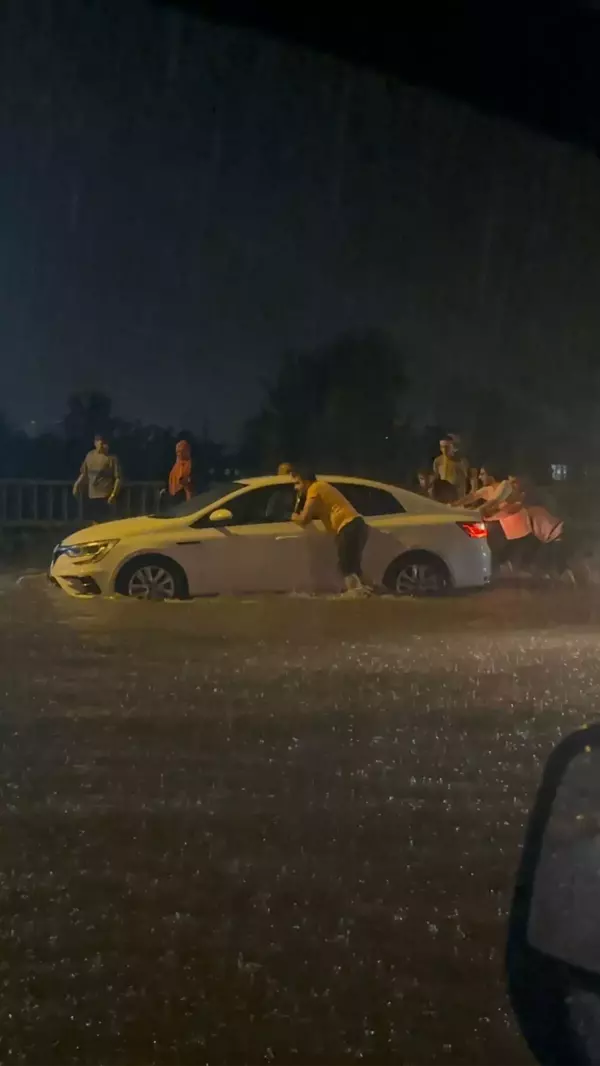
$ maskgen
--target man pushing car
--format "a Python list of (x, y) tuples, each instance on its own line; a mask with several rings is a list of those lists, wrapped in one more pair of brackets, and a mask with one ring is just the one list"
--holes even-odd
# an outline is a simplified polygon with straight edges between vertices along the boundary
[(339, 566), (348, 596), (367, 595), (372, 591), (362, 582), (362, 557), (368, 536), (368, 528), (363, 518), (339, 490), (325, 481), (317, 480), (316, 475), (308, 468), (294, 467), (292, 474), (299, 496), (305, 496), (305, 502), (299, 513), (293, 513), (290, 519), (305, 528), (311, 521), (320, 520), (328, 533), (334, 536), (336, 545)]

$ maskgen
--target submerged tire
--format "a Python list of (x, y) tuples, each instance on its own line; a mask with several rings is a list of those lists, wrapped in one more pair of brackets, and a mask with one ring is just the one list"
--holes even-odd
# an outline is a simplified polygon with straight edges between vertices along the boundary
[(152, 555), (135, 558), (125, 565), (119, 574), (116, 583), (116, 591), (122, 595), (138, 599), (155, 600), (163, 600), (185, 599), (189, 594), (186, 576), (180, 565), (173, 560), (161, 555)]
[(426, 552), (411, 552), (397, 558), (388, 568), (384, 577), (384, 585), (390, 591), (399, 596), (432, 596), (441, 595), (449, 589), (451, 585), (450, 575), (446, 566), (440, 558)]

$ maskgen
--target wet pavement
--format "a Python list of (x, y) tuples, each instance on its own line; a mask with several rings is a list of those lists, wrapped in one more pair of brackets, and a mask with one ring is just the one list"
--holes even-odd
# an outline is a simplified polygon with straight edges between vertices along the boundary
[(559, 738), (594, 717), (600, 694), (600, 603), (597, 592), (504, 590), (440, 601), (256, 599), (156, 605), (121, 601), (71, 600), (33, 575), (17, 586), (11, 574), (0, 579), (1, 702), (0, 1061), (30, 1063), (529, 1063), (504, 995), (503, 958), (506, 916), (525, 821), (547, 753)]

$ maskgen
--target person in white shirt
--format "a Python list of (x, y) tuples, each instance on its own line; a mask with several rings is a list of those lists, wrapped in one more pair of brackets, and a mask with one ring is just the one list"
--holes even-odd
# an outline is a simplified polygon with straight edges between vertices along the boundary
[[(541, 543), (534, 534), (530, 515), (525, 503), (525, 495), (520, 486), (515, 480), (509, 478), (481, 509), (482, 516), (489, 524), (498, 523), (505, 538), (503, 549), (497, 549), (496, 556), (498, 562), (510, 563), (513, 569), (520, 570), (529, 567), (534, 560)], [(493, 525), (487, 527), (492, 529)]]
[(493, 464), (486, 464), (480, 468), (479, 475), (480, 484), (475, 486), (468, 494), (456, 501), (455, 506), (468, 507), (480, 507), (493, 501), (501, 502), (509, 497), (513, 491), (513, 487), (509, 480), (500, 478)]
[(457, 506), (478, 508), (488, 524), (488, 541), (494, 563), (497, 566), (508, 560), (512, 552), (508, 542), (515, 536), (518, 540), (517, 526), (523, 519), (516, 519), (505, 511), (505, 507), (508, 503), (515, 504), (517, 500), (515, 487), (509, 478), (502, 478), (492, 462), (481, 466), (479, 473), (480, 485), (457, 502)]

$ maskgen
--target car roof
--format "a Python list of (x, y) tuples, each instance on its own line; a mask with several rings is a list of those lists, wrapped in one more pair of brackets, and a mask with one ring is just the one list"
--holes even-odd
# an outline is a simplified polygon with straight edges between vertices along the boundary
[[(396, 496), (402, 503), (407, 505), (409, 510), (424, 514), (448, 514), (448, 505), (439, 502), (418, 494), (404, 487), (357, 476), (318, 473), (316, 477), (320, 480), (342, 484), (358, 484), (390, 492)], [(274, 486), (280, 484), (291, 484), (293, 479), (288, 475), (266, 475), (264, 476), (239, 478), (237, 482), (251, 487)], [(456, 512), (459, 519), (462, 517), (462, 513)]]
[[(356, 483), (371, 486), (394, 492), (399, 490), (404, 491), (402, 487), (384, 483), (363, 477), (342, 475), (318, 473), (316, 476), (319, 480), (346, 483)], [(260, 487), (261, 485), (282, 484), (290, 484), (294, 479), (289, 475), (266, 475), (262, 476), (241, 478), (237, 479), (242, 483), (256, 487)]]

